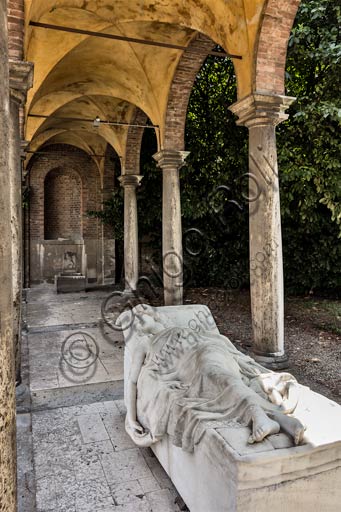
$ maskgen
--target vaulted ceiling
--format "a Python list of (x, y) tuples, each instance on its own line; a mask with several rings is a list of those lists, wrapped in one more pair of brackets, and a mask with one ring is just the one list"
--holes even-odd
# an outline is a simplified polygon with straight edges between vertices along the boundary
[(34, 62), (35, 66), (34, 86), (29, 94), (26, 110), (26, 139), (31, 141), (31, 149), (36, 150), (48, 144), (58, 142), (72, 144), (85, 150), (90, 154), (103, 154), (106, 144), (110, 144), (120, 156), (124, 158), (128, 127), (103, 124), (95, 128), (92, 121), (97, 115), (103, 120), (130, 124), (136, 107), (145, 112), (153, 124), (159, 126), (157, 133), (161, 148), (162, 144), (169, 93), (175, 72), (184, 50), (171, 47), (152, 46), (124, 40), (116, 40), (31, 26), (29, 22), (36, 22), (168, 44), (186, 48), (199, 31), (212, 39), (212, 48), (218, 43), (226, 52), (242, 57), (234, 60), (239, 98), (251, 92), (253, 73), (252, 59), (265, 0), (25, 0), (26, 14), (26, 60)]

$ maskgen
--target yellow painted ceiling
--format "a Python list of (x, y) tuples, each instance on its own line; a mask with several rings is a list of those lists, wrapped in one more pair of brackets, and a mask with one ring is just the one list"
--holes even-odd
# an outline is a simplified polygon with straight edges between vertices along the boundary
[(29, 22), (33, 21), (168, 43), (186, 47), (198, 31), (212, 38), (212, 47), (218, 43), (229, 53), (243, 56), (241, 60), (234, 60), (239, 98), (243, 97), (251, 91), (252, 77), (252, 56), (265, 0), (25, 0), (26, 14), (26, 59), (35, 63), (34, 86), (28, 97), (26, 114), (51, 116), (49, 119), (28, 117), (26, 123), (26, 136), (34, 150), (49, 143), (64, 142), (81, 147), (91, 153), (100, 154), (109, 143), (124, 160), (126, 146), (127, 128), (108, 126), (93, 127), (93, 123), (57, 118), (71, 118), (94, 119), (98, 114), (102, 120), (129, 122), (132, 118), (136, 106), (145, 112), (153, 123), (161, 128), (158, 132), (160, 148), (163, 144), (165, 118), (169, 92), (177, 65), (182, 55), (182, 50), (151, 46), (44, 29), (29, 26)]

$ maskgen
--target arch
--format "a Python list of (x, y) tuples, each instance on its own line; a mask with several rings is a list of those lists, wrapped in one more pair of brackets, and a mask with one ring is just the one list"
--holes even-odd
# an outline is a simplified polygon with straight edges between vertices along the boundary
[(90, 137), (84, 137), (84, 133), (80, 133), (75, 130), (67, 130), (64, 128), (51, 128), (41, 133), (34, 138), (30, 144), (29, 149), (30, 153), (26, 153), (25, 167), (27, 170), (30, 166), (30, 162), (36, 153), (40, 151), (45, 151), (48, 146), (58, 144), (66, 144), (70, 146), (73, 146), (83, 151), (93, 158), (97, 166), (96, 157), (92, 155), (102, 155), (104, 150), (102, 148), (106, 147), (107, 143), (102, 137), (96, 137), (91, 139)]
[[(123, 174), (140, 174), (140, 161), (141, 147), (144, 130), (144, 128), (140, 128), (135, 126), (131, 126), (128, 131), (126, 145), (126, 149), (125, 158), (122, 166)], [(133, 125), (136, 124), (145, 125), (148, 119), (147, 115), (137, 107), (131, 121)]]
[(288, 40), (300, 2), (300, 0), (268, 0), (265, 4), (262, 17), (262, 21), (258, 39), (255, 49), (255, 54), (253, 74), (253, 90), (258, 93), (285, 94), (285, 71)]
[[(51, 49), (51, 42), (45, 37), (38, 35), (39, 39), (33, 39), (28, 56), (31, 60), (35, 60), (36, 65), (35, 84), (29, 94), (28, 105), (30, 109), (35, 111), (48, 101), (55, 100), (56, 93), (60, 96), (79, 93), (89, 95), (106, 95), (121, 98), (130, 103), (137, 105), (148, 113), (149, 117), (154, 118), (159, 116), (159, 99), (164, 97), (164, 91), (167, 86), (166, 78), (176, 64), (176, 60), (181, 52), (165, 48), (153, 48), (152, 52), (149, 47), (133, 45), (123, 41), (115, 41), (113, 50), (113, 41), (101, 38), (84, 37), (80, 40), (76, 37), (72, 45), (66, 46), (63, 39), (65, 34), (60, 32), (46, 31), (52, 33), (57, 47), (63, 48), (65, 52), (56, 57), (50, 57)], [(174, 39), (175, 44), (186, 46), (192, 35), (192, 31), (186, 28), (159, 23), (145, 24), (128, 23), (124, 30), (111, 26), (105, 29), (105, 33), (140, 34), (140, 37), (150, 37), (149, 30), (151, 35), (165, 41)], [(96, 30), (96, 26), (89, 19), (88, 24), (92, 30)], [(63, 104), (60, 97), (58, 107)]]
[[(112, 273), (114, 266), (114, 260), (109, 256), (110, 250), (110, 233), (105, 236), (99, 219), (88, 215), (88, 211), (99, 211), (102, 205), (103, 193), (99, 165), (84, 151), (68, 144), (57, 143), (45, 146), (39, 154), (35, 154), (28, 167), (30, 183), (30, 216), (29, 221), (30, 255), (32, 263), (30, 270), (31, 282), (36, 283), (47, 280), (52, 282), (55, 275), (64, 269), (63, 259), (66, 252), (76, 253), (77, 272), (86, 271), (87, 280), (101, 282), (104, 268), (100, 265), (105, 251), (105, 263), (104, 270), (107, 276)], [(46, 235), (50, 240), (45, 240), (45, 213), (48, 217), (56, 220), (50, 231), (46, 229)], [(75, 177), (79, 185), (78, 175), (81, 181), (81, 192), (77, 194), (75, 184)], [(45, 200), (45, 192), (49, 195)], [(57, 216), (53, 216), (57, 209)], [(60, 237), (64, 240), (55, 240)], [(48, 204), (52, 203), (50, 210)]]
[[(95, 136), (99, 139), (103, 139), (113, 147), (120, 155), (124, 155), (127, 128), (123, 126), (111, 126), (102, 124), (95, 129), (91, 120), (95, 119), (98, 115), (103, 120), (113, 119), (113, 110), (115, 113), (115, 121), (124, 122), (129, 122), (135, 107), (131, 104), (117, 98), (99, 95), (93, 96), (87, 96), (83, 95), (72, 99), (59, 108), (49, 112), (50, 116), (46, 119), (33, 117), (29, 119), (26, 132), (27, 138), (34, 141), (46, 132), (50, 132), (53, 129), (62, 130), (66, 132), (64, 142), (67, 143), (67, 134), (77, 131), (85, 141), (93, 140)], [(85, 119), (83, 121), (75, 119)]]
[(162, 149), (169, 149), (184, 150), (185, 140), (184, 142), (187, 112), (189, 100), (195, 79), (208, 54), (215, 44), (210, 38), (199, 33), (191, 42), (179, 62), (172, 81), (168, 97), (168, 101), (165, 119), (165, 124), (162, 143), (161, 143)]
[(80, 176), (76, 171), (63, 167), (59, 167), (49, 171), (45, 176), (44, 185), (44, 240), (71, 239), (78, 239), (82, 238), (82, 184)]
[(97, 222), (92, 219), (88, 218), (85, 212), (89, 210), (96, 210), (101, 205), (100, 192), (100, 173), (95, 161), (84, 150), (73, 145), (57, 143), (43, 146), (41, 153), (33, 155), (27, 167), (30, 177), (30, 188), (31, 192), (30, 205), (30, 229), (32, 239), (37, 239), (44, 240), (44, 189), (45, 177), (51, 170), (59, 168), (67, 169), (71, 169), (80, 176), (82, 183), (82, 221), (83, 237), (97, 237)]
[[(197, 32), (205, 34), (230, 53), (242, 56), (242, 60), (235, 60), (235, 66), (240, 98), (251, 92), (251, 78), (252, 58), (264, 0), (236, 0), (231, 3), (224, 0), (203, 0), (199, 3), (195, 0), (190, 0), (185, 3), (162, 0), (155, 1), (147, 0), (142, 3), (136, 0), (108, 0), (100, 2), (77, 0), (37, 0), (33, 2), (26, 0), (27, 10), (27, 24), (31, 20), (60, 25), (67, 25), (112, 33), (130, 37), (160, 40), (166, 42), (187, 46), (192, 36)], [(126, 64), (136, 58), (135, 68), (147, 72), (144, 87), (134, 92), (136, 98), (147, 89), (146, 84), (154, 75), (159, 76), (163, 68), (168, 69), (181, 58), (181, 50), (153, 48), (116, 41), (115, 48), (123, 48), (119, 51), (111, 52), (111, 59), (119, 59), (122, 54), (130, 53), (132, 59), (126, 59), (121, 69), (126, 69)], [(65, 49), (64, 55), (77, 53), (79, 47), (97, 47), (96, 38), (74, 37), (74, 42), (64, 43), (63, 38), (69, 41), (69, 35), (51, 32), (51, 36), (61, 39), (59, 44), (54, 46)], [(140, 101), (132, 101), (145, 111), (155, 124), (161, 124), (154, 118), (164, 114), (164, 108), (158, 113), (155, 109), (159, 100), (153, 99), (153, 94), (157, 98), (162, 97), (154, 86), (148, 91), (149, 108)], [(41, 42), (45, 40), (42, 29), (28, 29), (28, 51), (41, 48)], [(44, 80), (48, 78), (46, 72), (41, 72), (39, 67), (35, 89), (30, 98), (36, 93)], [(58, 67), (64, 58), (61, 53), (54, 61), (54, 67)], [(135, 81), (135, 73), (128, 73), (130, 79), (128, 85)], [(50, 60), (36, 55), (42, 64)], [(157, 72), (153, 66), (153, 60), (158, 63)], [(161, 76), (158, 84), (165, 83)], [(106, 40), (101, 39), (101, 48)], [(172, 73), (166, 77), (171, 78)]]
[[(236, 32), (241, 32), (246, 36), (248, 16), (252, 17), (250, 30), (254, 31), (257, 19), (260, 14), (264, 0), (236, 0), (232, 3), (225, 0), (216, 0), (213, 4), (212, 0), (187, 0), (186, 3), (163, 0), (154, 1), (148, 0), (141, 1), (135, 0), (111, 0), (96, 2), (89, 0), (37, 0), (33, 2), (26, 0), (28, 18), (37, 21), (42, 21), (49, 23), (63, 24), (68, 17), (67, 11), (78, 9), (80, 12), (79, 16), (84, 16), (90, 12), (97, 22), (101, 20), (106, 23), (110, 23), (117, 29), (130, 22), (147, 23), (159, 22), (176, 25), (180, 27), (187, 27), (195, 31), (205, 33), (232, 54), (240, 51), (243, 42)], [(253, 8), (246, 8), (244, 4), (253, 4)], [(248, 44), (247, 37), (244, 42)]]

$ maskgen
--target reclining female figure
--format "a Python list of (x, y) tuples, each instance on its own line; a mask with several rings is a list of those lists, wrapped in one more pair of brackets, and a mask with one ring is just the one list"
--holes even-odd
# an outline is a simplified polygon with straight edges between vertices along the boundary
[(275, 373), (261, 366), (251, 358), (238, 351), (226, 337), (209, 331), (196, 332), (188, 328), (169, 327), (154, 308), (142, 305), (136, 309), (134, 323), (134, 346), (131, 352), (132, 358), (126, 393), (127, 414), (126, 419), (126, 431), (138, 446), (149, 446), (161, 439), (167, 432), (172, 438), (173, 444), (191, 452), (203, 435), (210, 421), (226, 421), (251, 427), (249, 443), (260, 442), (269, 435), (278, 433), (281, 429), (292, 437), (296, 445), (302, 442), (305, 428), (299, 420), (289, 415), (293, 412), (297, 403), (299, 388), (295, 378), (287, 373)]

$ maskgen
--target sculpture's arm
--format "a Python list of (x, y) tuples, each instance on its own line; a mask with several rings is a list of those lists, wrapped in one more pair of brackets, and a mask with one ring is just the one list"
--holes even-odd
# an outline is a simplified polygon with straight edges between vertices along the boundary
[(137, 395), (137, 383), (146, 355), (146, 351), (142, 343), (134, 352), (132, 363), (128, 379), (127, 388), (126, 404), (127, 408), (127, 414), (126, 421), (130, 428), (139, 432), (143, 432), (143, 428), (137, 421), (137, 409), (136, 405)]

